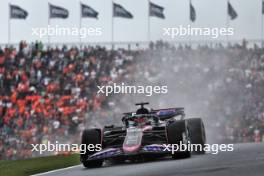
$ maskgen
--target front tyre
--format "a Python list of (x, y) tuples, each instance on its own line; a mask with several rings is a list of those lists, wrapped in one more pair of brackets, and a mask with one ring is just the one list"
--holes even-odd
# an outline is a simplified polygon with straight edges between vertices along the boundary
[(100, 144), (101, 142), (101, 131), (98, 129), (87, 129), (86, 131), (85, 129), (82, 135), (82, 142), (81, 140), (82, 146), (82, 151), (84, 151), (85, 150), (84, 145), (86, 145), (86, 151), (85, 153), (80, 155), (80, 159), (84, 167), (88, 168), (101, 167), (103, 163), (103, 160), (97, 160), (87, 161), (88, 157), (89, 156), (95, 153), (95, 151), (90, 151), (87, 149), (89, 144), (94, 144), (92, 145)]

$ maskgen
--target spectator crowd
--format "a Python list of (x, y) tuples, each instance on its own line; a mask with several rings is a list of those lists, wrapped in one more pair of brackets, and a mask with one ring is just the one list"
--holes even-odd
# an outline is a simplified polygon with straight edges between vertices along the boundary
[[(259, 142), (264, 141), (264, 50), (258, 47), (248, 48), (245, 43), (243, 45), (225, 46), (219, 45), (215, 47), (201, 46), (194, 48), (187, 46), (180, 46), (174, 47), (162, 42), (150, 45), (149, 49), (125, 50), (127, 49), (108, 50), (103, 47), (84, 47), (80, 49), (76, 47), (48, 48), (44, 50), (41, 42), (29, 45), (25, 42), (21, 42), (18, 48), (11, 47), (0, 49), (0, 159), (16, 159), (34, 157), (37, 153), (32, 153), (30, 144), (43, 143), (56, 140), (68, 143), (78, 143), (81, 131), (92, 123), (113, 123), (122, 109), (127, 100), (116, 95), (108, 97), (102, 94), (97, 94), (97, 85), (104, 85), (113, 82), (128, 82), (132, 84), (138, 82), (164, 82), (169, 85), (169, 91), (173, 89), (176, 97), (186, 103), (195, 102), (192, 106), (197, 113), (203, 115), (209, 128), (213, 128), (220, 142)], [(164, 100), (167, 102), (176, 103), (171, 100)]]

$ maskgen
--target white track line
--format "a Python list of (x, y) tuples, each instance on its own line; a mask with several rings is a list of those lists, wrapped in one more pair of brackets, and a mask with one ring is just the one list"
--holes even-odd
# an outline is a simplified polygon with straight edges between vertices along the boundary
[(38, 176), (45, 175), (59, 171), (71, 169), (82, 165), (74, 165), (76, 166), (72, 166), (64, 168), (53, 170), (46, 172), (32, 175), (30, 176)]

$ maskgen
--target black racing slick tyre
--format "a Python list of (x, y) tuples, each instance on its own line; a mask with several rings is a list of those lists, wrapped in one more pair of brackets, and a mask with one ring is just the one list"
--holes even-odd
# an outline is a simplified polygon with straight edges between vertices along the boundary
[[(88, 130), (84, 130), (82, 135), (82, 139), (81, 144), (82, 142), (82, 148), (83, 146), (84, 148), (84, 144), (86, 145), (86, 149), (88, 148), (87, 146), (90, 144), (95, 144), (93, 145), (100, 144), (101, 142), (101, 131), (98, 129), (86, 129)], [(85, 153), (80, 155), (80, 159), (84, 167), (88, 168), (101, 167), (103, 163), (103, 160), (97, 160), (87, 161), (88, 156), (93, 154), (96, 152), (92, 151), (89, 151), (87, 149)], [(81, 149), (83, 150), (81, 151), (86, 150), (83, 148)]]
[[(178, 120), (180, 121), (175, 121), (171, 123), (167, 126), (167, 131), (168, 143), (172, 145), (176, 145), (180, 146), (180, 143), (188, 145), (189, 137), (188, 125), (186, 121), (184, 120)], [(190, 151), (187, 149), (183, 151), (176, 151), (173, 153), (172, 154), (172, 158), (175, 159), (180, 159), (187, 158), (191, 157), (191, 151)]]
[(190, 134), (191, 143), (194, 145), (198, 145), (203, 147), (199, 148), (201, 149), (193, 152), (199, 154), (204, 154), (205, 152), (204, 148), (206, 141), (206, 135), (205, 131), (204, 124), (201, 118), (191, 118), (186, 120), (188, 120), (188, 122)]

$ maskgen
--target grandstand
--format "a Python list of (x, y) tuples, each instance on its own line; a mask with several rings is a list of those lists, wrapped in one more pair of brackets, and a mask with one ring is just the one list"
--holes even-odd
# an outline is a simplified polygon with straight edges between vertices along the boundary
[[(195, 49), (188, 47), (172, 47), (168, 44), (160, 42), (155, 44), (149, 49), (128, 50), (124, 49), (116, 50), (107, 50), (101, 47), (85, 47), (81, 49), (64, 47), (60, 49), (56, 48), (43, 49), (36, 45), (29, 45), (25, 42), (20, 42), (19, 49), (5, 48), (0, 51), (0, 95), (1, 134), (0, 141), (1, 159), (15, 159), (36, 156), (30, 149), (30, 143), (44, 143), (48, 140), (53, 141), (57, 140), (67, 142), (78, 142), (79, 136), (82, 130), (92, 124), (114, 122), (119, 116), (127, 99), (114, 96), (97, 95), (96, 85), (103, 85), (113, 82), (125, 82), (134, 84), (149, 81), (155, 77), (172, 82), (178, 82), (178, 84), (173, 84), (174, 96), (186, 103), (193, 101), (199, 105), (194, 107), (208, 120), (207, 125), (219, 130), (217, 134), (219, 142), (259, 142), (263, 140), (264, 132), (263, 126), (264, 118), (263, 88), (264, 84), (263, 67), (264, 60), (263, 49), (259, 48), (250, 49), (242, 45), (236, 45), (232, 47), (199, 47)], [(158, 101), (163, 101), (158, 97), (154, 97)], [(171, 100), (165, 100), (171, 103), (176, 103)]]

